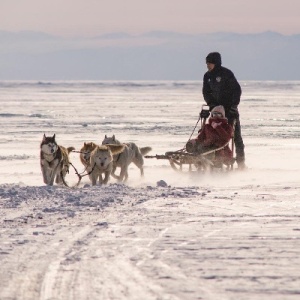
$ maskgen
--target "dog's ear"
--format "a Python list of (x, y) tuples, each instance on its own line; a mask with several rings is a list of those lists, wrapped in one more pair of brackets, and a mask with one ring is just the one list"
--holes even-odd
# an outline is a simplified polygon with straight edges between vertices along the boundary
[(46, 139), (46, 136), (44, 132), (43, 141), (47, 140)]
[(55, 140), (55, 133), (53, 136), (53, 140)]
[(105, 140), (107, 137), (107, 135), (105, 135)]
[(115, 135), (112, 136), (113, 141), (115, 141)]
[(84, 146), (86, 146), (86, 142), (84, 142)]

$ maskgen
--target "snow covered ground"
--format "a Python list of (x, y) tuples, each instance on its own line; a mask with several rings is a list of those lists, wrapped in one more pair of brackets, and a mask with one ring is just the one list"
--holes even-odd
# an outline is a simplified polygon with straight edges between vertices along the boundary
[[(52, 299), (165, 299), (300, 299), (300, 224), (299, 170), (300, 166), (300, 82), (241, 82), (243, 93), (240, 109), (248, 169), (244, 172), (234, 171), (228, 174), (201, 175), (175, 172), (164, 160), (145, 159), (145, 177), (141, 179), (136, 166), (130, 166), (128, 183), (119, 185), (113, 178), (107, 186), (91, 186), (86, 176), (77, 189), (56, 186), (48, 187), (43, 184), (39, 161), (39, 147), (43, 134), (56, 136), (59, 144), (80, 149), (84, 142), (93, 141), (100, 144), (105, 134), (114, 135), (122, 141), (134, 141), (140, 146), (152, 146), (152, 155), (182, 148), (192, 132), (203, 103), (200, 82), (5, 82), (0, 84), (0, 122), (1, 126), (0, 151), (0, 299)], [(78, 153), (71, 153), (71, 160), (79, 171), (83, 171)], [(76, 183), (76, 175), (72, 172), (66, 177), (70, 184)], [(160, 184), (162, 179), (167, 186)]]

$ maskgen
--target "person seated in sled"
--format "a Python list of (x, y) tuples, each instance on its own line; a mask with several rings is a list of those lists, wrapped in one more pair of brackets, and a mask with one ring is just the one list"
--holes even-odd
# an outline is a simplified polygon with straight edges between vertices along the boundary
[(203, 126), (199, 131), (197, 138), (189, 141), (186, 145), (186, 151), (192, 153), (197, 154), (201, 154), (207, 152), (211, 150), (217, 149), (226, 145), (223, 149), (218, 150), (215, 154), (215, 158), (222, 161), (224, 164), (229, 165), (232, 163), (233, 155), (232, 151), (229, 147), (228, 143), (233, 136), (233, 127), (228, 122), (228, 120), (225, 116), (225, 110), (223, 106), (219, 105), (212, 109), (208, 123)]

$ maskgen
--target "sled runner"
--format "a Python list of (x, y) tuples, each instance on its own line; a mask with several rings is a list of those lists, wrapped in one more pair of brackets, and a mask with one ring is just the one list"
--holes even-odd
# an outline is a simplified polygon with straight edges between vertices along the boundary
[(233, 128), (230, 140), (218, 147), (204, 149), (202, 147), (202, 151), (197, 151), (196, 147), (193, 147), (193, 143), (195, 143), (195, 139), (191, 139), (191, 138), (200, 120), (201, 122), (201, 127), (199, 131), (203, 130), (204, 126), (208, 123), (208, 119), (211, 114), (207, 105), (203, 105), (198, 120), (190, 137), (184, 148), (174, 151), (169, 151), (162, 155), (145, 156), (145, 158), (154, 158), (159, 159), (168, 160), (172, 168), (177, 171), (211, 171), (215, 170), (222, 171), (227, 171), (232, 170), (235, 162), (235, 158), (233, 157), (234, 147), (234, 143), (233, 139), (234, 133), (234, 125), (232, 126)]

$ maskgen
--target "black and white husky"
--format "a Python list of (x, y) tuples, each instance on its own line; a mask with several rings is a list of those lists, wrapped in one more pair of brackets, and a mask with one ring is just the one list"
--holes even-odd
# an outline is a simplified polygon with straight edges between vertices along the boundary
[(43, 178), (45, 184), (52, 186), (56, 177), (56, 184), (63, 184), (63, 181), (69, 169), (69, 162), (70, 164), (69, 155), (70, 152), (76, 149), (73, 147), (66, 148), (58, 145), (55, 139), (55, 134), (51, 137), (47, 137), (44, 133), (43, 139), (40, 146), (40, 161)]

